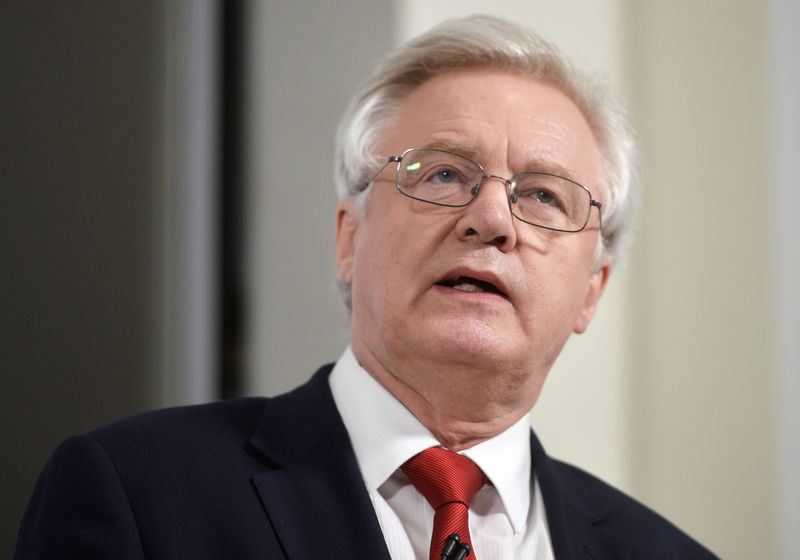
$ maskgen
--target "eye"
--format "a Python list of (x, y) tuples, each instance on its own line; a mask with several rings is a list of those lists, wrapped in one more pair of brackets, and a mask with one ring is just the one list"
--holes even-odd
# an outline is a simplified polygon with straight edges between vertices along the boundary
[(514, 201), (518, 201), (522, 204), (534, 204), (542, 206), (547, 206), (555, 208), (559, 208), (563, 207), (562, 200), (557, 194), (551, 190), (539, 187), (525, 188), (521, 188), (517, 183), (512, 183), (512, 188), (515, 194)]
[(559, 205), (557, 199), (553, 193), (549, 191), (543, 190), (538, 190), (531, 193), (530, 196), (534, 199), (543, 204), (548, 205)]
[(449, 184), (460, 180), (460, 174), (455, 170), (451, 168), (443, 168), (439, 170), (432, 174), (431, 179), (432, 182), (443, 184)]

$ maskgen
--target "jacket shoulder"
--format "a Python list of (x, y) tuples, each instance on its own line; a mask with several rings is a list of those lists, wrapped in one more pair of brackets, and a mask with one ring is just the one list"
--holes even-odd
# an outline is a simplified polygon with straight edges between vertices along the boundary
[(117, 420), (89, 431), (86, 435), (103, 443), (122, 440), (129, 444), (138, 440), (156, 442), (162, 439), (203, 439), (209, 441), (230, 440), (236, 436), (249, 436), (263, 414), (270, 399), (262, 397), (248, 397), (200, 404), (159, 409), (138, 414)]
[(326, 400), (331, 400), (326, 378), (334, 364), (327, 364), (319, 369), (307, 382), (286, 393), (273, 397), (247, 397), (215, 401), (210, 403), (158, 409), (123, 418), (90, 431), (86, 435), (99, 441), (103, 444), (121, 441), (128, 443), (140, 441), (152, 445), (161, 441), (175, 443), (176, 439), (191, 445), (238, 445), (247, 440), (265, 423), (272, 424), (272, 432), (292, 432), (293, 423), (317, 414)]
[(665, 518), (640, 502), (598, 478), (577, 467), (561, 461), (553, 460), (554, 469), (565, 491), (567, 500), (588, 519), (595, 528), (614, 538), (623, 540), (630, 544), (634, 552), (633, 558), (664, 559), (679, 558), (689, 560), (711, 560), (719, 558)]

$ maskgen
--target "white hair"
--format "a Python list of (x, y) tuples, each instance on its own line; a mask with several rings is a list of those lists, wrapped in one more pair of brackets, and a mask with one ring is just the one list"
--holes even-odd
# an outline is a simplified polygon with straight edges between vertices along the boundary
[[(446, 21), (406, 43), (381, 63), (352, 99), (337, 129), (334, 178), (339, 198), (353, 198), (361, 213), (370, 188), (365, 183), (382, 163), (376, 152), (378, 138), (400, 104), (411, 91), (435, 76), (456, 70), (478, 68), (499, 70), (535, 79), (556, 87), (572, 100), (585, 117), (597, 141), (605, 173), (605, 199), (602, 209), (602, 231), (596, 253), (596, 264), (606, 257), (618, 259), (627, 241), (638, 197), (634, 185), (637, 173), (637, 146), (623, 105), (608, 87), (575, 70), (559, 50), (530, 30), (496, 17), (480, 14)], [(347, 308), (351, 308), (349, 284), (339, 280), (340, 291)]]

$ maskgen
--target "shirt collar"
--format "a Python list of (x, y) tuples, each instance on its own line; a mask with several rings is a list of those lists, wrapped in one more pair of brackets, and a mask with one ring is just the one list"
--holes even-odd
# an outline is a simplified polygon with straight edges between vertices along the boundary
[[(440, 444), (419, 420), (359, 365), (349, 345), (334, 367), (329, 380), (334, 400), (348, 432), (368, 491), (374, 492), (407, 460), (423, 450)], [(530, 500), (531, 467), (529, 425), (528, 415), (524, 415), (521, 419), (502, 433), (462, 452), (479, 466), (491, 481), (498, 493), (515, 532), (525, 531)]]

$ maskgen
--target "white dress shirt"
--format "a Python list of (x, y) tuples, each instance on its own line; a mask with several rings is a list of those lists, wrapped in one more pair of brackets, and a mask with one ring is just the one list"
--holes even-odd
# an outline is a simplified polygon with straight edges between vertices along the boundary
[[(351, 439), (357, 460), (391, 556), (395, 560), (428, 559), (434, 512), (422, 494), (417, 491), (399, 467), (408, 459), (427, 448), (440, 445), (430, 432), (412, 414), (361, 367), (349, 346), (332, 370), (330, 384), (334, 399)], [(473, 499), (469, 512), (470, 533), (477, 560), (498, 560), (521, 559), (552, 560), (553, 556), (541, 493), (537, 481), (532, 481), (528, 415), (500, 434), (462, 452), (479, 466), (493, 484), (481, 488)]]

